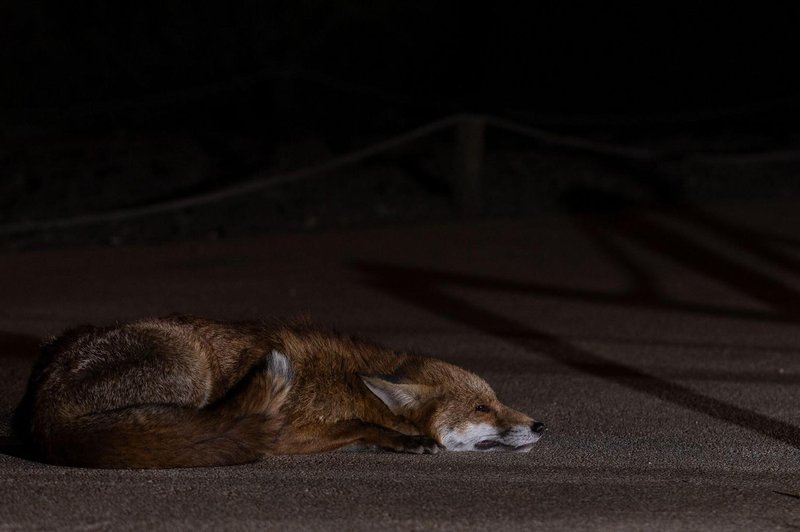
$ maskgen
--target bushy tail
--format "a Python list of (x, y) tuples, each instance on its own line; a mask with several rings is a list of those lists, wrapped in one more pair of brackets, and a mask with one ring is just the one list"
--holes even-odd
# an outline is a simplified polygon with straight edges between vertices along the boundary
[(170, 405), (139, 405), (108, 412), (91, 414), (66, 422), (55, 423), (39, 435), (34, 428), (33, 441), (48, 462), (63, 465), (105, 468), (163, 468), (229, 465), (255, 461), (271, 449), (284, 423), (284, 416), (280, 411), (291, 388), (291, 371), (288, 358), (274, 351), (264, 370), (263, 366), (251, 374), (228, 399), (204, 410)]

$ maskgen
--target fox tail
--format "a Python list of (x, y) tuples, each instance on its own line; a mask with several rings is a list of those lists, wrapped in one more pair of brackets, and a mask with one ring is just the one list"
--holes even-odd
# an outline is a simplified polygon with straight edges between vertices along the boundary
[(284, 424), (284, 415), (281, 411), (291, 388), (292, 376), (291, 365), (284, 354), (273, 352), (266, 365), (253, 371), (232, 394), (220, 403), (201, 409), (172, 405), (153, 404), (138, 405), (107, 412), (95, 413), (68, 420), (52, 421), (33, 428), (31, 436), (34, 445), (47, 462), (62, 465), (104, 468), (163, 468), (231, 465), (255, 461), (271, 450)]

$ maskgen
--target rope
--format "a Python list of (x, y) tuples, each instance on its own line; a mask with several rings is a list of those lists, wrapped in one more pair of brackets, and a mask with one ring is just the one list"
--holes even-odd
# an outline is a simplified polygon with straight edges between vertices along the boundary
[(594, 141), (583, 138), (559, 134), (533, 127), (523, 125), (497, 117), (489, 116), (483, 118), (487, 124), (503, 129), (546, 143), (579, 149), (585, 151), (637, 160), (649, 160), (657, 158), (661, 155), (660, 152), (643, 148), (633, 148), (600, 141)]
[[(139, 207), (125, 208), (106, 212), (42, 220), (26, 221), (0, 225), (0, 236), (39, 231), (70, 228), (98, 223), (118, 222), (215, 203), (254, 192), (286, 184), (304, 181), (322, 176), (327, 173), (417, 140), (441, 130), (468, 121), (479, 121), (491, 126), (525, 136), (544, 143), (572, 148), (588, 152), (642, 161), (674, 158), (674, 153), (644, 148), (637, 148), (550, 132), (545, 130), (516, 123), (496, 116), (455, 114), (424, 125), (405, 133), (334, 158), (324, 163), (283, 173), (270, 175), (263, 172), (256, 173), (246, 181), (213, 191), (168, 201), (159, 202)], [(783, 162), (797, 160), (800, 156), (800, 150), (785, 150), (748, 154), (684, 154), (680, 160), (712, 164), (737, 164)]]
[(208, 204), (285, 184), (303, 181), (360, 161), (385, 151), (395, 148), (456, 124), (459, 120), (459, 116), (451, 116), (422, 126), (406, 133), (335, 158), (321, 164), (276, 175), (257, 173), (247, 181), (209, 192), (178, 199), (150, 204), (145, 206), (121, 209), (107, 212), (43, 220), (19, 222), (0, 226), (0, 235), (6, 235), (56, 229), (61, 229), (106, 222), (119, 222)]

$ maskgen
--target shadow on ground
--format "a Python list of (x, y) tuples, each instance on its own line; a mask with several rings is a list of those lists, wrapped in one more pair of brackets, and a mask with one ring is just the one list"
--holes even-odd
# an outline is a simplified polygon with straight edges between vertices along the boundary
[[(484, 276), (463, 274), (441, 270), (412, 268), (385, 263), (365, 261), (354, 262), (351, 266), (366, 276), (365, 284), (397, 299), (489, 335), (502, 338), (527, 350), (543, 354), (555, 361), (574, 370), (610, 381), (634, 390), (764, 435), (800, 449), (800, 427), (770, 417), (703, 394), (683, 386), (600, 356), (523, 322), (483, 308), (447, 292), (446, 287), (455, 287), (616, 304), (629, 307), (680, 311), (710, 316), (796, 323), (800, 312), (800, 294), (789, 284), (701, 245), (656, 217), (633, 210), (587, 217), (576, 213), (574, 219), (627, 275), (634, 287), (626, 293), (616, 294), (557, 288)], [(660, 292), (655, 277), (624, 252), (611, 237), (620, 237), (657, 253), (767, 305), (770, 310), (733, 309), (674, 301)], [(661, 211), (659, 215), (712, 232), (762, 259), (786, 267), (797, 268), (797, 259), (770, 243), (800, 247), (800, 243), (779, 236), (741, 228), (696, 209), (685, 211)]]

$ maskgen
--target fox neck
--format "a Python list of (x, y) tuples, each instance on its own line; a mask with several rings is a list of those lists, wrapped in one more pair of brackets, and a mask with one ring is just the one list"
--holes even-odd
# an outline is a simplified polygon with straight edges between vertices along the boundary
[(358, 416), (364, 421), (384, 426), (405, 434), (414, 436), (419, 435), (434, 436), (432, 419), (436, 408), (435, 400), (421, 405), (416, 405), (399, 413), (395, 414), (374, 394), (364, 387), (361, 404), (365, 406)]
[(426, 434), (426, 433), (422, 428), (412, 421), (407, 419), (404, 417), (395, 415), (388, 411), (386, 415), (380, 416), (382, 415), (365, 416), (364, 422), (365, 421), (386, 427), (404, 434), (414, 436)]

